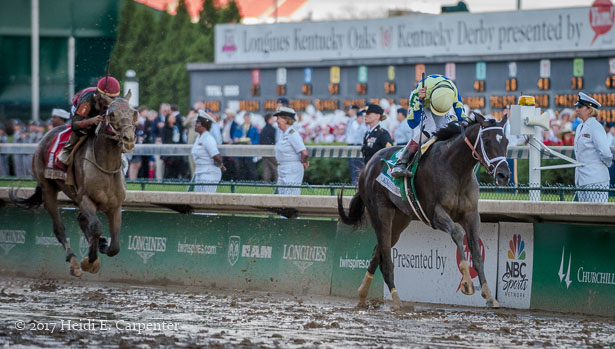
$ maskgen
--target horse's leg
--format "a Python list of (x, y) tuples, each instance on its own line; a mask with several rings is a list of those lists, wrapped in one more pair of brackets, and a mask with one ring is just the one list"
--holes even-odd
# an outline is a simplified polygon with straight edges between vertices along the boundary
[(481, 294), (484, 299), (486, 299), (487, 306), (492, 307), (499, 307), (499, 303), (492, 295), (487, 283), (484, 271), (484, 265), (481, 254), (479, 242), (480, 226), (480, 217), (478, 213), (468, 216), (464, 225), (466, 231), (468, 244), (471, 252), (473, 265), (478, 274), (479, 279), (481, 286)]
[(450, 234), (458, 248), (458, 252), (461, 257), (461, 261), (458, 267), (459, 267), (463, 275), (461, 286), (462, 293), (469, 295), (474, 294), (474, 289), (469, 271), (469, 265), (465, 257), (463, 244), (464, 230), (460, 224), (453, 222), (449, 215), (440, 204), (436, 204), (434, 210), (433, 224), (435, 228), (441, 230)]
[(84, 231), (89, 240), (90, 245), (88, 258), (84, 258), (81, 263), (81, 268), (85, 271), (92, 273), (97, 273), (100, 266), (98, 256), (97, 256), (99, 240), (102, 232), (100, 221), (96, 215), (96, 207), (89, 197), (84, 195), (79, 205), (81, 213), (87, 221), (87, 227)]
[(100, 252), (106, 254), (111, 257), (119, 253), (120, 248), (119, 237), (119, 233), (121, 225), (121, 206), (113, 210), (106, 212), (109, 223), (110, 236), (111, 240), (111, 246), (107, 245), (101, 237)]
[(57, 200), (57, 192), (49, 187), (50, 186), (42, 186), (43, 194), (44, 206), (51, 216), (53, 223), (53, 230), (56, 237), (60, 243), (65, 249), (66, 255), (66, 261), (70, 263), (70, 274), (77, 277), (81, 277), (81, 270), (78, 261), (67, 240), (65, 232), (65, 227), (61, 219), (59, 212)]
[(397, 291), (394, 282), (393, 263), (391, 258), (392, 236), (392, 223), (396, 209), (393, 207), (388, 207), (381, 205), (369, 199), (366, 206), (368, 206), (370, 210), (370, 216), (372, 225), (377, 236), (379, 251), (380, 249), (380, 267), (384, 280), (388, 287), (392, 297), (393, 303), (393, 310), (401, 308), (401, 302)]
[(363, 280), (358, 290), (359, 300), (357, 307), (362, 308), (366, 308), (366, 300), (370, 286), (374, 276), (376, 270), (380, 264), (380, 250), (378, 244), (374, 248), (370, 262), (367, 270)]

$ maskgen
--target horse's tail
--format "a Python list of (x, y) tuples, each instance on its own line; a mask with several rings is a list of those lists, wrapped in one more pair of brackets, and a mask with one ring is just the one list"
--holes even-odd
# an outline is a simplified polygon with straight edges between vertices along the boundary
[(43, 192), (41, 187), (37, 186), (35, 190), (34, 194), (27, 198), (22, 199), (18, 198), (17, 193), (18, 189), (13, 188), (9, 190), (9, 197), (12, 202), (17, 206), (21, 208), (31, 209), (39, 207), (43, 202)]
[(344, 188), (342, 188), (340, 193), (338, 196), (338, 212), (341, 219), (344, 224), (348, 225), (352, 225), (356, 228), (361, 224), (363, 216), (365, 206), (360, 195), (358, 191), (353, 197), (351, 201), (348, 215), (347, 216), (343, 207), (343, 192)]

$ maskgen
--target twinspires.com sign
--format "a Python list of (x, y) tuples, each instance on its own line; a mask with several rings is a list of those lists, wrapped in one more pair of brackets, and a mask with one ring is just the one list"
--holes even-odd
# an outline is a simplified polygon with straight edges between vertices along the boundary
[(429, 15), (356, 21), (310, 22), (264, 25), (216, 25), (216, 63), (304, 62), (335, 59), (366, 58), (493, 55), (506, 54), (537, 53), (615, 49), (615, 36), (612, 28), (615, 15), (615, 9), (610, 1), (597, 1), (601, 4), (590, 7), (533, 11), (519, 11), (495, 13)]

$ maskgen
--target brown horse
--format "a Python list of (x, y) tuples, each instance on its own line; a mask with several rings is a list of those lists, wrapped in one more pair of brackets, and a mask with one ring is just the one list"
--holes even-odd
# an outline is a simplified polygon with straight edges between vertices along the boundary
[[(461, 291), (469, 296), (475, 292), (469, 272), (469, 265), (465, 258), (463, 242), (465, 231), (472, 256), (473, 266), (478, 273), (483, 298), (487, 299), (487, 305), (495, 307), (500, 305), (492, 296), (486, 281), (479, 246), (479, 236), (480, 220), (478, 209), (479, 187), (473, 168), (479, 160), (494, 177), (497, 185), (506, 185), (510, 176), (510, 170), (505, 159), (508, 141), (503, 130), (506, 118), (499, 122), (487, 120), (480, 114), (475, 114), (475, 121), (466, 128), (452, 125), (439, 131), (436, 135), (439, 139), (421, 159), (415, 178), (416, 194), (424, 212), (432, 226), (451, 235), (458, 249), (461, 260), (459, 267), (463, 274)], [(386, 189), (375, 180), (383, 170), (384, 162), (380, 159), (388, 159), (399, 147), (383, 149), (374, 155), (360, 174), (357, 193), (351, 201), (349, 215), (345, 213), (342, 202), (343, 190), (338, 197), (338, 211), (343, 223), (357, 227), (361, 222), (365, 207), (377, 238), (377, 242), (367, 271), (359, 290), (359, 307), (365, 307), (365, 302), (374, 273), (379, 266), (392, 297), (395, 310), (402, 305), (394, 283), (393, 264), (391, 257), (391, 249), (398, 241), (401, 233), (409, 224), (411, 220), (418, 218), (408, 203)]]
[[(81, 276), (81, 269), (97, 274), (100, 264), (97, 253), (99, 251), (111, 257), (119, 253), (119, 232), (121, 224), (121, 205), (124, 201), (126, 189), (121, 154), (132, 152), (136, 139), (135, 130), (138, 114), (128, 103), (131, 94), (130, 90), (125, 97), (112, 99), (102, 94), (101, 95), (107, 107), (104, 121), (99, 125), (96, 135), (88, 137), (84, 144), (75, 151), (73, 157), (74, 185), (67, 185), (64, 180), (48, 179), (44, 177), (46, 164), (45, 153), (56, 135), (65, 130), (65, 126), (56, 127), (41, 140), (34, 154), (32, 164), (33, 174), (37, 182), (37, 186), (33, 195), (24, 199), (19, 199), (14, 189), (10, 193), (10, 198), (17, 206), (25, 208), (36, 208), (42, 203), (52, 217), (54, 234), (66, 251), (66, 261), (70, 263), (70, 273), (75, 276)], [(90, 245), (88, 258), (83, 259), (80, 266), (66, 238), (65, 229), (59, 213), (57, 197), (59, 191), (63, 192), (79, 207), (78, 222)], [(109, 244), (102, 236), (102, 225), (96, 214), (97, 210), (104, 212), (108, 219), (111, 240)]]

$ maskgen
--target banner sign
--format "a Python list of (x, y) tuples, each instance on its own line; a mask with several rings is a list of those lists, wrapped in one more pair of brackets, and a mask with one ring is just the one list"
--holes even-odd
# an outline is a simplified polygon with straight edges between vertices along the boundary
[(498, 289), (497, 298), (501, 306), (510, 308), (529, 309), (530, 307), (534, 250), (534, 243), (533, 224), (527, 223), (520, 223), (500, 222), (499, 237)]
[[(409, 301), (478, 306), (484, 307), (486, 302), (481, 296), (481, 288), (476, 271), (471, 267), (470, 272), (475, 289), (475, 293), (471, 296), (464, 295), (461, 291), (460, 286), (462, 274), (458, 266), (461, 257), (455, 244), (450, 235), (438, 230), (434, 230), (420, 222), (413, 221), (402, 233), (398, 242), (390, 251), (394, 266), (394, 278), (401, 301)], [(491, 223), (482, 223), (479, 243), (484, 266), (485, 274), (493, 296), (495, 297), (496, 285), (498, 242), (497, 224)], [(472, 267), (470, 254), (466, 239), (464, 236), (464, 249), (466, 258)], [(385, 283), (384, 288), (385, 298), (392, 299)]]
[(613, 251), (615, 247), (615, 226), (580, 225), (566, 224), (535, 224), (534, 233), (534, 250), (541, 252), (534, 256), (533, 278), (531, 302), (531, 308), (554, 311), (579, 312), (610, 316), (615, 316), (615, 264), (613, 260)]
[(352, 59), (439, 56), (484, 56), (510, 54), (577, 52), (615, 49), (615, 40), (612, 40), (613, 8), (609, 1), (610, 9), (588, 7), (491, 13), (432, 15), (367, 20), (324, 22), (305, 22), (255, 25), (224, 24), (215, 26), (215, 62), (221, 64), (236, 63), (287, 62), (303, 62), (339, 59)]

